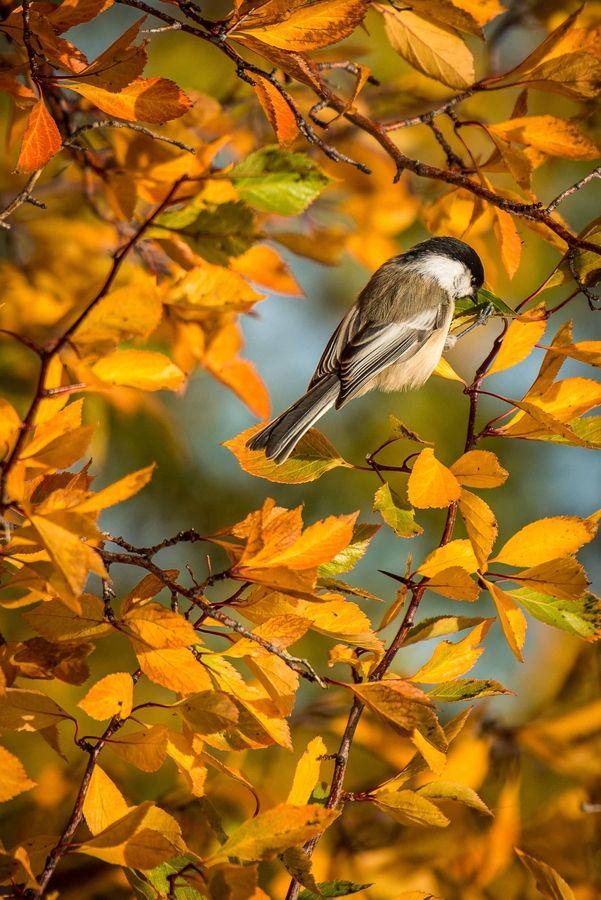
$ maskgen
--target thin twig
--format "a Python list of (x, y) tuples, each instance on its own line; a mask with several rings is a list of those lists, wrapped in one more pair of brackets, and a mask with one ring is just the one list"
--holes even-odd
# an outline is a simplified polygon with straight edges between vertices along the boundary
[(547, 206), (547, 212), (551, 213), (565, 200), (574, 194), (591, 181), (596, 178), (601, 178), (601, 165), (583, 177), (577, 182), (557, 195)]
[[(182, 150), (192, 154), (196, 152), (193, 147), (183, 142), (159, 133), (137, 123), (120, 121), (113, 119), (108, 120), (103, 120), (85, 124), (75, 130), (70, 137), (69, 141), (69, 145), (74, 141), (82, 134), (91, 131), (107, 128), (121, 128), (135, 131), (151, 138), (174, 146)], [(76, 149), (83, 149), (77, 146)]]

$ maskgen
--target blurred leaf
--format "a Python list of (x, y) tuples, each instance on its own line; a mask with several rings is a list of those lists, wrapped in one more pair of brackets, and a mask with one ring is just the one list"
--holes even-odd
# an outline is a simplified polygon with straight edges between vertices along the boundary
[(299, 900), (318, 900), (322, 897), (328, 898), (346, 896), (358, 893), (372, 886), (371, 884), (358, 884), (353, 882), (341, 880), (325, 882), (318, 883), (319, 895), (307, 890), (300, 891)]
[(535, 879), (537, 888), (544, 897), (550, 898), (550, 900), (575, 900), (575, 895), (569, 886), (556, 870), (549, 865), (533, 857), (528, 855), (516, 847), (515, 851), (522, 863)]

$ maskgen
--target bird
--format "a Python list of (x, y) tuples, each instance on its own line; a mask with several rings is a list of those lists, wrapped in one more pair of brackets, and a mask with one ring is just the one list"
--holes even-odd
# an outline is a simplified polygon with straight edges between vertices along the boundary
[[(343, 318), (328, 342), (304, 395), (249, 440), (246, 446), (253, 451), (264, 450), (267, 458), (278, 464), (286, 461), (305, 433), (332, 407), (339, 409), (351, 400), (376, 388), (385, 392), (419, 388), (428, 380), (446, 348), (453, 346), (458, 336), (449, 335), (456, 301), (460, 298), (474, 298), (484, 282), (484, 269), (481, 259), (472, 247), (457, 238), (440, 236), (429, 238), (383, 263), (373, 274), (356, 301)], [(475, 324), (485, 320), (491, 311), (488, 307)]]

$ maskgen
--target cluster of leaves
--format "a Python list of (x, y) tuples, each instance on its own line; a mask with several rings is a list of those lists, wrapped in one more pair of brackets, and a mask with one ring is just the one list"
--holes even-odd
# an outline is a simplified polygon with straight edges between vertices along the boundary
[[(144, 14), (92, 62), (65, 36), (73, 26), (94, 25), (113, 0), (26, 1), (2, 20), (7, 49), (0, 85), (10, 109), (3, 185), (13, 198), (0, 214), (12, 256), (1, 262), (0, 331), (7, 386), (0, 401), (0, 509), (4, 526), (1, 601), (10, 635), (0, 646), (0, 728), (10, 748), (1, 746), (0, 801), (14, 801), (22, 839), (8, 841), (0, 854), (0, 880), (15, 896), (45, 896), (67, 855), (102, 862), (111, 887), (145, 897), (256, 898), (288, 891), (288, 900), (353, 894), (376, 883), (374, 897), (496, 896), (509, 883), (514, 896), (526, 896), (535, 880), (544, 897), (575, 897), (564, 879), (543, 861), (558, 819), (576, 835), (558, 863), (585, 897), (594, 896), (573, 848), (591, 839), (579, 804), (598, 809), (600, 703), (587, 694), (586, 658), (574, 652), (572, 680), (580, 687), (566, 710), (567, 662), (549, 691), (548, 714), (502, 732), (487, 724), (478, 708), (449, 716), (447, 704), (511, 693), (493, 677), (467, 677), (485, 650), (486, 635), (497, 621), (513, 654), (522, 661), (528, 615), (591, 644), (601, 634), (601, 607), (575, 554), (594, 538), (600, 514), (547, 517), (528, 523), (497, 548), (498, 518), (478, 491), (502, 487), (508, 475), (495, 452), (477, 446), (483, 439), (541, 441), (588, 449), (600, 447), (599, 385), (589, 376), (557, 377), (566, 360), (598, 368), (601, 342), (574, 340), (569, 322), (545, 337), (552, 316), (584, 291), (592, 307), (599, 270), (596, 222), (576, 235), (555, 210), (599, 174), (595, 169), (544, 206), (534, 192), (532, 176), (549, 159), (589, 160), (600, 155), (584, 117), (601, 84), (599, 28), (590, 9), (550, 18), (533, 3), (547, 36), (513, 69), (476, 79), (472, 49), (504, 8), (494, 0), (412, 0), (410, 8), (358, 0), (237, 0), (226, 19), (210, 22), (190, 0), (175, 0), (155, 18), (227, 57), (239, 82), (224, 105), (160, 77), (144, 77), (151, 9), (139, 0), (118, 0)], [(321, 433), (312, 429), (281, 467), (245, 447), (253, 427), (226, 443), (246, 473), (297, 486), (338, 468), (367, 471), (375, 478), (374, 525), (349, 512), (304, 525), (301, 506), (285, 510), (270, 499), (243, 519), (202, 535), (192, 529), (146, 548), (101, 530), (99, 513), (139, 492), (153, 476), (151, 465), (96, 491), (88, 452), (99, 410), (162, 415), (154, 391), (183, 391), (190, 375), (201, 368), (228, 388), (261, 420), (269, 415), (268, 390), (242, 351), (241, 317), (253, 313), (264, 292), (301, 295), (282, 251), (333, 265), (345, 251), (370, 268), (406, 245), (397, 237), (414, 224), (468, 239), (484, 258), (490, 285), (498, 289), (517, 272), (523, 253), (518, 221), (556, 251), (557, 266), (514, 311), (487, 290), (503, 329), (468, 383), (444, 359), (436, 370), (470, 398), (464, 453), (447, 466), (446, 453), (396, 418), (365, 466), (344, 459)], [(403, 542), (423, 533), (421, 510), (445, 510), (446, 521), (437, 548), (392, 576), (400, 587), (376, 626), (366, 612), (379, 598), (346, 579), (381, 527)], [(363, 24), (384, 34), (408, 67), (371, 97), (374, 75), (336, 45)], [(521, 851), (520, 777), (510, 762), (519, 753), (568, 781), (524, 831)], [(200, 542), (228, 561), (202, 581), (161, 564), (163, 550)], [(537, 346), (546, 352), (534, 383), (517, 399), (486, 391), (487, 379), (524, 362)], [(416, 619), (428, 592), (456, 603), (492, 598), (495, 617), (451, 613)], [(268, 754), (250, 754), (272, 747), (302, 751), (283, 795), (270, 786)], [(175, 788), (159, 801), (133, 803), (137, 780), (171, 765)], [(528, 114), (529, 90), (561, 96), (578, 105), (574, 118)], [(353, 793), (344, 778), (359, 720), (358, 742), (379, 761)], [(418, 155), (443, 152), (444, 168), (406, 156), (389, 134), (425, 125)], [(87, 658), (107, 645), (130, 657), (128, 669), (92, 678)], [(291, 652), (309, 634), (319, 635), (336, 678)], [(60, 760), (31, 778), (23, 748), (41, 738)], [(399, 649), (441, 638), (417, 670), (392, 668)], [(510, 118), (490, 123), (489, 96), (519, 86)], [(293, 743), (290, 719), (302, 680), (319, 696), (299, 716)], [(139, 583), (117, 597), (113, 577), (122, 565), (139, 569)], [(476, 430), (481, 396), (495, 397), (505, 411)], [(554, 307), (536, 297), (564, 283), (573, 291)], [(352, 88), (340, 97), (324, 73), (352, 75)], [(407, 110), (405, 119), (373, 119), (376, 106)], [(480, 304), (458, 306), (457, 328), (478, 314)], [(37, 831), (28, 826), (32, 807), (45, 818)], [(437, 193), (421, 189), (411, 173), (437, 185)], [(336, 836), (324, 851), (318, 841), (329, 827)], [(381, 458), (409, 444), (409, 451), (387, 464)], [(438, 838), (452, 819), (457, 841)]]

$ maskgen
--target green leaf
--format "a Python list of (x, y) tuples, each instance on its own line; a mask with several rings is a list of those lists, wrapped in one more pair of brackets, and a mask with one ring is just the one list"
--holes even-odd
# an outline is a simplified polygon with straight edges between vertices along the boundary
[(276, 213), (283, 215), (296, 215), (302, 212), (310, 205), (329, 183), (331, 179), (305, 154), (284, 150), (272, 144), (252, 153), (232, 170), (229, 174), (242, 199), (255, 208), (265, 212)]
[(430, 699), (442, 702), (452, 702), (473, 699), (501, 694), (511, 694), (514, 693), (496, 681), (490, 680), (471, 679), (467, 678), (439, 684), (431, 690), (427, 692)]
[(152, 235), (159, 238), (164, 235), (164, 230), (177, 232), (195, 252), (211, 263), (226, 265), (230, 258), (241, 255), (255, 242), (258, 236), (252, 211), (243, 201), (230, 201), (220, 204), (209, 204), (205, 202), (194, 201), (186, 207), (165, 213), (157, 219)]
[(445, 615), (425, 619), (411, 628), (408, 633), (403, 645), (405, 646), (445, 635), (457, 633), (475, 626), (485, 621), (485, 617), (470, 617)]
[(354, 526), (352, 539), (348, 546), (329, 561), (318, 568), (318, 577), (331, 577), (351, 570), (367, 551), (370, 541), (381, 526), (364, 523), (358, 523)]
[(510, 307), (500, 298), (490, 291), (484, 288), (479, 288), (477, 292), (477, 304), (491, 304), (499, 315), (512, 318), (516, 316), (515, 311)]
[(534, 617), (547, 624), (586, 640), (596, 639), (601, 633), (601, 599), (590, 592), (586, 593), (580, 600), (570, 600), (553, 597), (525, 587), (508, 593), (517, 601)]
[(359, 884), (348, 881), (338, 880), (334, 881), (324, 882), (318, 884), (320, 894), (316, 894), (308, 890), (303, 890), (300, 894), (298, 900), (319, 900), (323, 897), (328, 898), (346, 896), (357, 893), (372, 886), (372, 883)]
[[(124, 870), (130, 884), (138, 896), (152, 900), (156, 900), (157, 896), (168, 896), (171, 886), (169, 880), (169, 876), (179, 872), (190, 864), (197, 864), (198, 860), (191, 856), (178, 856), (150, 870), (145, 871), (143, 875), (138, 871), (131, 869)], [(184, 878), (175, 880), (176, 887), (173, 896), (178, 900), (200, 900), (198, 890), (191, 885), (185, 883)]]
[(400, 505), (401, 501), (397, 494), (392, 491), (388, 483), (384, 483), (376, 492), (374, 499), (373, 510), (379, 512), (386, 523), (393, 530), (398, 537), (411, 538), (423, 533), (423, 529), (415, 520), (415, 512), (413, 508), (404, 508)]

